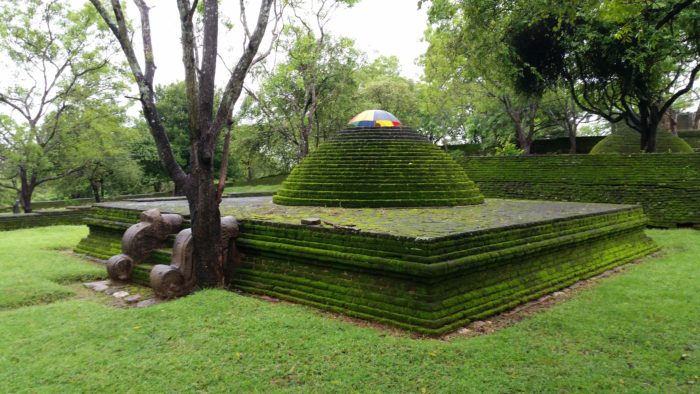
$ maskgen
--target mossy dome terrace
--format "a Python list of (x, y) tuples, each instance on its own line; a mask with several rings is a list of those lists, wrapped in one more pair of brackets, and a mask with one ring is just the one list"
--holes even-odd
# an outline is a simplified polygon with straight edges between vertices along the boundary
[[(641, 152), (641, 136), (637, 131), (629, 129), (621, 129), (614, 132), (602, 140), (592, 148), (590, 154), (632, 154)], [(657, 132), (656, 149), (656, 153), (694, 153), (693, 148), (684, 140), (668, 132), (661, 130)]]
[(403, 207), (475, 205), (483, 203), (484, 199), (476, 185), (468, 177), (463, 168), (441, 149), (409, 127), (352, 127), (340, 131), (337, 136), (322, 145), (293, 170), (273, 199), (275, 204), (338, 207)]

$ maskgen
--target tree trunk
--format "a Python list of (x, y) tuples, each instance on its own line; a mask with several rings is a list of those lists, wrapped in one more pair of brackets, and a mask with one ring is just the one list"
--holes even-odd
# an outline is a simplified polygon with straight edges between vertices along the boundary
[(516, 124), (515, 127), (516, 136), (518, 143), (519, 147), (523, 152), (524, 155), (529, 155), (531, 152), (531, 140), (527, 136), (521, 124)]
[(92, 180), (90, 181), (90, 185), (94, 198), (95, 202), (97, 203), (101, 202), (100, 190), (99, 183), (96, 181)]
[(678, 134), (678, 126), (677, 128), (678, 121), (678, 117), (679, 111), (670, 108), (663, 114), (661, 124), (662, 128), (670, 132), (677, 137)]
[(20, 202), (24, 213), (32, 213), (31, 201), (33, 192), (32, 188), (25, 188), (23, 184), (22, 190), (20, 193)]
[(19, 196), (21, 205), (24, 213), (31, 213), (32, 211), (31, 202), (33, 193), (35, 186), (35, 178), (33, 175), (30, 179), (26, 170), (24, 166), (19, 166), (20, 189)]
[(182, 196), (186, 195), (186, 191), (185, 191), (183, 186), (177, 184), (179, 183), (175, 182), (173, 193), (174, 196)]
[(187, 195), (190, 211), (191, 228), (194, 245), (193, 258), (197, 283), (200, 288), (219, 286), (223, 285), (224, 271), (220, 257), (220, 215), (217, 197), (217, 190), (214, 184), (214, 174), (212, 168), (202, 168), (200, 163), (193, 171), (189, 179), (188, 191)]
[(693, 124), (693, 129), (700, 129), (700, 103), (695, 113)]
[(641, 150), (647, 153), (656, 153), (656, 140), (658, 124), (654, 125), (648, 125), (643, 131), (641, 135)]
[(571, 112), (567, 111), (567, 115), (565, 123), (568, 132), (569, 142), (570, 147), (569, 148), (569, 154), (577, 154), (577, 143), (576, 139), (577, 135), (577, 118), (575, 108), (573, 108)]
[(253, 169), (251, 164), (247, 164), (247, 170), (246, 177), (248, 181), (252, 181), (253, 177)]
[(570, 147), (569, 150), (569, 154), (576, 154), (577, 152), (577, 140), (576, 142), (577, 135), (577, 131), (575, 125), (570, 125), (569, 130), (569, 143)]
[(678, 136), (678, 112), (674, 111), (673, 112), (670, 116), (670, 131), (674, 136)]
[(302, 126), (301, 133), (301, 140), (299, 146), (299, 159), (300, 161), (308, 155), (309, 151), (309, 139), (311, 132), (312, 124), (307, 124)]

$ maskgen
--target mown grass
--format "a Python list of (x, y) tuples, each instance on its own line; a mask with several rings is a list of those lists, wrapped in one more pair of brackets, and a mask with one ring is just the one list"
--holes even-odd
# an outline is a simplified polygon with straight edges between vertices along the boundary
[(235, 182), (231, 185), (225, 188), (224, 192), (229, 193), (249, 193), (256, 192), (254, 193), (267, 192), (275, 192), (280, 188), (281, 184), (286, 178), (287, 174), (278, 175), (261, 178), (250, 181), (245, 181)]
[(59, 283), (97, 278), (105, 276), (104, 268), (96, 264), (87, 263), (82, 259), (57, 251), (63, 249), (72, 249), (81, 238), (87, 235), (87, 228), (75, 226), (58, 226), (24, 230), (0, 232), (0, 310), (20, 306), (53, 301), (73, 295), (73, 291)]
[[(88, 299), (72, 299), (0, 312), (0, 392), (193, 392), (197, 391), (266, 392), (691, 392), (700, 389), (700, 232), (687, 230), (667, 231), (656, 230), (648, 232), (664, 249), (661, 255), (645, 260), (554, 307), (488, 336), (454, 338), (448, 341), (412, 338), (348, 322), (303, 306), (270, 302), (221, 290), (206, 290), (189, 297), (143, 309), (116, 309)], [(21, 238), (27, 243), (53, 249), (68, 243), (45, 229), (26, 231)], [(29, 276), (38, 260), (23, 258), (27, 273), (18, 268), (11, 276), (17, 278)], [(7, 275), (0, 286), (0, 293), (13, 286)], [(63, 233), (75, 238), (81, 230), (61, 228)], [(2, 247), (0, 260), (8, 259)], [(80, 272), (79, 264), (71, 268)]]

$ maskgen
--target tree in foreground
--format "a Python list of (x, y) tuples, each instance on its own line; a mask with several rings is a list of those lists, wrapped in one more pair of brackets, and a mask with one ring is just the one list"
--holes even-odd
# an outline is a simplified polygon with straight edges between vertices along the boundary
[(241, 21), (245, 36), (244, 49), (223, 88), (220, 102), (216, 105), (215, 100), (216, 88), (215, 83), (219, 44), (219, 0), (177, 0), (186, 89), (187, 93), (189, 132), (191, 150), (188, 173), (177, 161), (156, 105), (153, 81), (156, 70), (150, 27), (149, 8), (144, 0), (134, 0), (140, 15), (144, 64), (140, 64), (131, 39), (134, 35), (127, 20), (120, 0), (112, 0), (109, 6), (100, 0), (89, 0), (117, 39), (125, 56), (137, 85), (143, 113), (163, 164), (169, 176), (186, 197), (189, 205), (194, 249), (193, 254), (197, 282), (200, 287), (209, 287), (223, 284), (224, 276), (221, 254), (219, 205), (221, 196), (214, 182), (215, 176), (213, 164), (217, 142), (223, 130), (229, 126), (234, 105), (240, 97), (244, 81), (252, 65), (266, 55), (257, 55), (267, 28), (271, 11), (278, 11), (276, 0), (261, 0), (256, 23), (252, 30), (248, 27), (244, 0), (240, 1)]

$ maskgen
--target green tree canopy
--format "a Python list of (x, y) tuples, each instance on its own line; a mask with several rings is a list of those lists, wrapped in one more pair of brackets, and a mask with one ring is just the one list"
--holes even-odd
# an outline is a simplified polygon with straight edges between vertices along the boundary
[(92, 8), (71, 9), (62, 2), (33, 0), (27, 1), (4, 1), (0, 7), (0, 55), (9, 64), (8, 71), (13, 75), (0, 88), (0, 110), (6, 113), (0, 129), (4, 154), (0, 159), (1, 170), (6, 181), (0, 182), (0, 186), (17, 192), (25, 212), (31, 212), (32, 195), (38, 186), (78, 172), (86, 166), (87, 160), (57, 160), (67, 156), (60, 151), (70, 148), (65, 119), (79, 117), (86, 108), (86, 101), (105, 99), (118, 93), (121, 86), (119, 74), (111, 64), (107, 47), (111, 42), (97, 24), (97, 15)]

